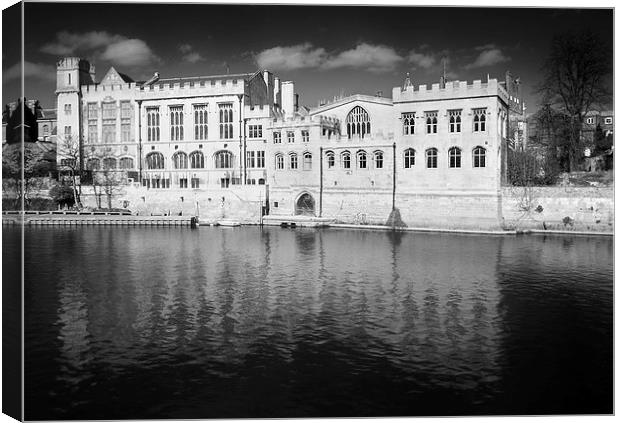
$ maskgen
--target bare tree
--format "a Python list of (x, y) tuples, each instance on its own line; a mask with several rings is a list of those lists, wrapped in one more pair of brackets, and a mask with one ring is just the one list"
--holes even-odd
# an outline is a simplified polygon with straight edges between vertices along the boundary
[(79, 144), (73, 140), (71, 136), (66, 136), (60, 138), (57, 144), (57, 155), (61, 158), (60, 162), (59, 171), (68, 173), (70, 181), (74, 194), (75, 202), (78, 208), (82, 209), (81, 196), (82, 192), (81, 187), (81, 167), (80, 163), (81, 157)]
[(45, 152), (32, 142), (26, 142), (22, 143), (6, 144), (2, 152), (2, 170), (3, 178), (10, 182), (9, 185), (14, 191), (15, 203), (15, 207), (19, 208), (23, 199), (26, 205), (30, 200), (29, 195), (33, 188), (41, 187), (41, 178), (47, 176), (47, 172), (51, 169), (51, 165), (45, 158)]
[(556, 107), (568, 116), (569, 130), (567, 147), (568, 153), (568, 166), (571, 171), (575, 170), (582, 151), (581, 138), (581, 130), (586, 113), (591, 110), (594, 105), (607, 103), (611, 97), (609, 76), (612, 69), (612, 51), (600, 38), (590, 31), (570, 32), (555, 36), (552, 42), (550, 53), (544, 65), (544, 80), (539, 90), (543, 95), (543, 103)]
[(101, 197), (105, 195), (107, 202), (107, 207), (111, 210), (113, 197), (122, 191), (126, 180), (124, 171), (116, 169), (108, 160), (106, 152), (98, 150), (93, 152), (89, 157), (89, 168), (93, 171), (92, 184), (98, 207), (101, 208)]

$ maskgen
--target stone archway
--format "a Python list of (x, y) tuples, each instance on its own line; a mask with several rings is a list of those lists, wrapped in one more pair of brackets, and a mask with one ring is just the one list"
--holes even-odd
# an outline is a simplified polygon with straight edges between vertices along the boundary
[(299, 196), (295, 204), (295, 215), (304, 215), (315, 216), (315, 201), (313, 197), (308, 193), (304, 193)]

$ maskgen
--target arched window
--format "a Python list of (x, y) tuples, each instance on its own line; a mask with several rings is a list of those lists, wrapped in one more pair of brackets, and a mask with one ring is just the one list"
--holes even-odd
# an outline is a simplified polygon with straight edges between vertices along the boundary
[(411, 148), (404, 150), (404, 167), (407, 168), (412, 168), (415, 164), (415, 150)]
[(103, 161), (103, 168), (106, 169), (116, 169), (117, 167), (117, 160), (114, 158), (109, 158), (104, 158)]
[(449, 167), (452, 168), (460, 168), (461, 166), (461, 149), (457, 147), (453, 147), (448, 150), (449, 159)]
[(335, 157), (334, 152), (330, 151), (328, 151), (327, 153), (326, 151), (327, 167), (329, 168), (333, 168), (335, 165)]
[(217, 152), (216, 152), (214, 156), (215, 164), (215, 168), (232, 168), (232, 162), (233, 156), (231, 152), (226, 150), (221, 150)]
[(279, 153), (275, 155), (275, 159), (276, 169), (279, 170), (283, 170), (284, 168), (284, 158), (282, 154), (280, 153)]
[(148, 169), (164, 169), (164, 163), (165, 165), (163, 153), (158, 152), (150, 152), (146, 157), (147, 170)]
[(383, 152), (381, 151), (376, 151), (374, 152), (375, 168), (378, 169), (382, 169), (383, 167)]
[(45, 124), (44, 126), (43, 124), (43, 135), (45, 136), (49, 135), (49, 125)]
[(361, 150), (357, 152), (357, 164), (359, 169), (366, 169), (367, 167), (367, 155), (365, 151)]
[(188, 167), (188, 158), (187, 154), (181, 151), (177, 152), (173, 155), (173, 164), (175, 169), (187, 169)]
[(289, 155), (290, 163), (290, 169), (298, 169), (298, 158), (296, 153), (292, 153)]
[(351, 167), (351, 157), (349, 152), (348, 151), (344, 151), (346, 152), (341, 153), (341, 159), (342, 167), (346, 169), (350, 169)]
[(100, 168), (100, 160), (97, 158), (89, 158), (86, 165), (87, 170), (99, 170)]
[(346, 120), (347, 126), (347, 130), (348, 138), (351, 138), (353, 136), (357, 136), (363, 138), (365, 135), (370, 134), (370, 121), (369, 116), (365, 109), (359, 106), (355, 106), (347, 116)]
[(473, 167), (476, 168), (485, 167), (486, 165), (486, 149), (480, 146), (478, 146), (473, 149)]
[(120, 159), (120, 168), (123, 169), (132, 169), (133, 167), (133, 159), (129, 157), (125, 157)]
[(204, 168), (204, 156), (202, 152), (200, 151), (194, 151), (189, 155), (190, 167), (193, 168), (200, 169)]
[(312, 168), (312, 154), (309, 152), (305, 152), (303, 155), (303, 170), (311, 170)]
[(265, 185), (265, 179), (261, 178), (259, 178), (258, 181), (258, 185)]
[(427, 150), (426, 149), (427, 168), (437, 168), (437, 162), (438, 152), (436, 148), (431, 148)]

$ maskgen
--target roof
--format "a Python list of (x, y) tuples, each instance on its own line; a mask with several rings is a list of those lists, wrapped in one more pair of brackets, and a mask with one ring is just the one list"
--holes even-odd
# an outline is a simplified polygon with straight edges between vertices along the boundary
[(229, 80), (233, 79), (242, 80), (249, 80), (253, 78), (258, 72), (252, 73), (229, 74), (219, 75), (204, 76), (188, 77), (166, 78), (161, 78), (153, 84), (159, 84), (164, 83), (168, 84), (173, 83), (198, 83), (202, 81), (221, 80)]

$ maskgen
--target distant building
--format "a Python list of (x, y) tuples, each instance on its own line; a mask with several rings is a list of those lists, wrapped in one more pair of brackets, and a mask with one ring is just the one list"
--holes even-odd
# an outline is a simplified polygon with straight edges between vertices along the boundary
[(582, 132), (585, 142), (592, 143), (594, 139), (594, 134), (598, 125), (600, 125), (604, 135), (606, 136), (613, 135), (613, 125), (614, 115), (613, 111), (591, 111), (586, 114), (584, 121)]

